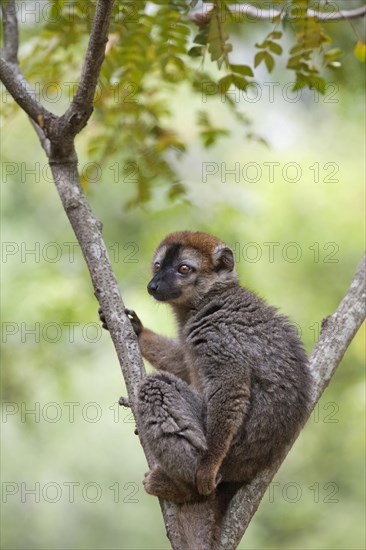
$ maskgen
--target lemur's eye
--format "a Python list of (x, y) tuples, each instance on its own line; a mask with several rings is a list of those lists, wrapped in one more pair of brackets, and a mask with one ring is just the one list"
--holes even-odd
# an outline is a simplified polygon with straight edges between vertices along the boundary
[(186, 264), (183, 264), (179, 266), (178, 271), (179, 273), (184, 275), (190, 273), (192, 270), (192, 268)]
[(159, 271), (160, 271), (161, 264), (159, 262), (155, 262), (153, 265), (153, 272), (156, 273)]

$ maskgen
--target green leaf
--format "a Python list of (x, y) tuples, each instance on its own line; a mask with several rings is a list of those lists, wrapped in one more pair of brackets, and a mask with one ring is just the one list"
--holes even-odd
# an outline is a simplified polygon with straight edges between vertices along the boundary
[(297, 73), (296, 76), (296, 81), (293, 87), (293, 91), (296, 91), (301, 89), (304, 88), (309, 85), (309, 77), (306, 75), (302, 73)]
[(265, 51), (261, 51), (263, 52), (259, 52), (256, 54), (254, 64), (255, 68), (259, 66), (265, 59), (267, 52)]
[(344, 54), (343, 50), (339, 48), (333, 48), (325, 52), (324, 57), (327, 61), (333, 61), (343, 56)]
[(273, 69), (275, 65), (275, 63), (274, 59), (269, 52), (265, 51), (261, 52), (258, 52), (255, 57), (255, 68), (259, 65), (264, 61), (266, 65), (268, 72), (272, 72)]
[(219, 80), (218, 85), (220, 93), (224, 94), (225, 93), (226, 93), (230, 86), (233, 82), (233, 75), (229, 74), (231, 75), (228, 75)]
[(280, 39), (282, 37), (283, 33), (280, 31), (274, 31), (270, 33), (269, 36), (270, 37), (274, 39)]
[(220, 30), (219, 23), (217, 17), (212, 16), (210, 20), (209, 28), (208, 33), (208, 41), (211, 42), (216, 39), (220, 38)]
[(254, 75), (253, 71), (251, 67), (247, 65), (242, 65), (230, 64), (230, 67), (233, 72), (241, 74), (245, 76), (253, 77)]
[(193, 58), (197, 57), (201, 57), (203, 54), (202, 47), (200, 46), (194, 46), (188, 51), (188, 55)]
[(269, 44), (269, 42), (270, 41), (266, 40), (260, 44), (256, 43), (255, 46), (256, 48), (263, 49), (267, 48)]
[(356, 45), (354, 50), (354, 54), (359, 61), (365, 63), (366, 61), (366, 44), (361, 41), (358, 41)]
[(303, 64), (304, 64), (304, 60), (308, 59), (310, 55), (310, 52), (309, 52), (301, 54), (291, 57), (288, 61), (287, 66), (287, 68), (292, 69), (299, 69), (302, 63)]
[(239, 89), (245, 91), (250, 83), (243, 77), (238, 77), (240, 76), (233, 75), (233, 79), (232, 80), (234, 85)]
[(275, 61), (273, 57), (267, 52), (265, 52), (265, 63), (267, 67), (268, 72), (271, 73), (275, 65)]
[(297, 44), (290, 49), (290, 54), (293, 55), (298, 53), (302, 51), (303, 48), (302, 45)]
[(281, 55), (283, 51), (283, 49), (280, 45), (275, 42), (269, 42), (269, 47), (270, 51), (277, 55)]
[(208, 27), (205, 27), (201, 29), (194, 39), (194, 43), (197, 44), (203, 45), (207, 45), (208, 39)]
[(312, 89), (316, 89), (319, 93), (324, 94), (326, 90), (326, 80), (318, 76), (312, 75), (310, 76), (309, 77), (309, 84)]
[(216, 41), (209, 43), (209, 51), (211, 55), (211, 59), (212, 61), (216, 61), (220, 59), (222, 55), (221, 45), (220, 42)]

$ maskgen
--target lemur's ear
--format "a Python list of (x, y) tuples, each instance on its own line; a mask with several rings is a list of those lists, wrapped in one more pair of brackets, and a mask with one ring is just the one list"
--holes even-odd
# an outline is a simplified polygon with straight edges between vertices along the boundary
[(224, 269), (228, 271), (232, 271), (234, 269), (234, 265), (235, 265), (233, 253), (231, 249), (227, 247), (222, 246), (216, 253), (215, 255), (217, 259), (216, 260), (216, 271), (220, 271), (220, 270)]

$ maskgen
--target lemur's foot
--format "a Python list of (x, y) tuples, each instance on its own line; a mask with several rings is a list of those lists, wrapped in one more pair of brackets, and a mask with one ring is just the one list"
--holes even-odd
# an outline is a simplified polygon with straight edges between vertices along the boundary
[(161, 467), (157, 466), (145, 473), (143, 483), (146, 492), (150, 494), (171, 502), (180, 503), (196, 500), (198, 495), (194, 487), (180, 481), (178, 482), (172, 480), (164, 471)]
[(127, 408), (130, 408), (131, 406), (129, 399), (127, 397), (121, 396), (118, 402), (120, 406), (123, 406)]

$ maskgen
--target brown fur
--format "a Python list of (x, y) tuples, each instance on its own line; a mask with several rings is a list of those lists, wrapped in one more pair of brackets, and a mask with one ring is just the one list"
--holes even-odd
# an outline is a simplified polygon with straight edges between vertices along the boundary
[(215, 248), (224, 244), (219, 239), (209, 234), (200, 232), (183, 231), (181, 232), (175, 232), (168, 235), (160, 244), (155, 254), (163, 248), (167, 248), (171, 245), (178, 243), (182, 245), (186, 248), (190, 248), (199, 252), (203, 258), (202, 265), (202, 270), (212, 270), (214, 266), (213, 255)]
[(235, 271), (232, 251), (217, 238), (205, 233), (184, 231), (168, 235), (157, 248), (153, 260), (153, 277), (147, 288), (157, 300), (169, 303), (175, 312), (178, 323), (178, 339), (165, 338), (143, 327), (136, 314), (129, 313), (143, 354), (160, 372), (147, 377), (139, 389), (139, 411), (141, 428), (159, 466), (146, 477), (145, 486), (149, 493), (177, 502), (198, 502), (213, 496), (218, 483), (224, 495), (224, 487), (237, 487), (253, 478), (258, 471), (271, 464), (302, 425), (307, 413), (311, 379), (303, 347), (289, 321), (257, 296), (239, 285)]

